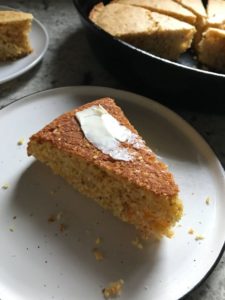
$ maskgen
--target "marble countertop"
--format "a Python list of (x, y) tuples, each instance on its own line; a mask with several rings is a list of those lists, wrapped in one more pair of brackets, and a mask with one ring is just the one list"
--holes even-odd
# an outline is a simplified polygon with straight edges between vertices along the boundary
[[(21, 0), (12, 0), (9, 2), (0, 0), (0, 5), (8, 5), (26, 11), (32, 12), (36, 18), (42, 22), (46, 28), (49, 34), (50, 42), (49, 47), (43, 61), (27, 73), (16, 79), (1, 85), (0, 86), (0, 108), (1, 108), (20, 98), (35, 92), (62, 86), (79, 85), (90, 85), (107, 86), (115, 88), (125, 89), (125, 87), (109, 74), (97, 61), (89, 46), (84, 33), (77, 13), (73, 5), (72, 1), (56, 0), (58, 1), (48, 0), (37, 1)], [(201, 112), (183, 108), (175, 108), (173, 109), (185, 119), (202, 134), (215, 151), (223, 166), (225, 166), (225, 120), (224, 113)], [(185, 299), (216, 300), (225, 299), (225, 255), (224, 255), (209, 278), (189, 295)]]

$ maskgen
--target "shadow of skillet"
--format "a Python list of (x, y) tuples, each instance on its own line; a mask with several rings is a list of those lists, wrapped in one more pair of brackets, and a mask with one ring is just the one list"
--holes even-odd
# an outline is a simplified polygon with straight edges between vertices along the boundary
[(123, 88), (116, 79), (114, 79), (108, 71), (103, 66), (99, 64), (92, 51), (86, 38), (85, 31), (81, 28), (75, 31), (65, 38), (63, 41), (60, 36), (60, 45), (53, 49), (49, 49), (52, 53), (51, 68), (49, 71), (53, 86), (56, 87), (74, 85), (91, 85), (108, 86), (112, 87)]
[[(103, 210), (91, 200), (86, 199), (69, 186), (64, 180), (57, 176), (53, 175), (51, 171), (45, 166), (40, 163), (35, 161), (24, 171), (16, 185), (15, 192), (12, 198), (11, 210), (17, 212), (26, 224), (21, 243), (29, 243), (26, 231), (32, 232), (33, 240), (31, 243), (41, 243), (40, 236), (44, 236), (48, 244), (48, 250), (52, 252), (55, 259), (51, 268), (51, 263), (48, 264), (50, 275), (55, 269), (53, 265), (57, 264), (60, 269), (64, 274), (64, 278), (73, 278), (78, 275), (76, 269), (79, 264), (83, 271), (96, 281), (96, 285), (105, 284), (111, 281), (121, 278), (126, 282), (126, 289), (134, 295), (138, 293), (139, 289), (144, 289), (144, 284), (149, 284), (157, 266), (157, 258), (160, 246), (160, 242), (155, 240), (148, 242), (142, 251), (131, 245), (131, 241), (135, 239), (136, 233), (133, 227), (120, 221), (109, 213)], [(105, 259), (101, 262), (97, 262), (92, 251), (95, 246), (103, 251), (105, 255)], [(63, 216), (60, 222), (48, 223), (49, 215), (58, 213), (62, 212)], [(69, 229), (63, 233), (59, 231), (59, 223), (64, 223)], [(96, 246), (95, 241), (97, 237), (102, 237), (103, 241), (101, 245)], [(33, 269), (40, 268), (37, 261), (32, 261)], [(35, 213), (33, 217), (29, 217), (31, 212)], [(144, 282), (147, 277), (148, 283)], [(52, 196), (51, 191), (55, 191)]]

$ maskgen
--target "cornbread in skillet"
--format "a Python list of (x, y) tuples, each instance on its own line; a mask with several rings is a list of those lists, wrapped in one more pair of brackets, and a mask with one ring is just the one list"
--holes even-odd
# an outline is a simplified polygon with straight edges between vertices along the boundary
[(207, 8), (208, 20), (208, 25), (211, 27), (216, 27), (220, 29), (225, 29), (225, 0), (208, 0)]
[(177, 60), (181, 53), (185, 52), (191, 45), (195, 30), (194, 26), (165, 15), (150, 11), (144, 8), (127, 5), (117, 3), (113, 3), (105, 6), (99, 13), (99, 11), (95, 14), (93, 10), (90, 14), (91, 20), (104, 30), (112, 35), (125, 41), (141, 49), (162, 57), (173, 60)]
[(225, 72), (225, 30), (214, 28), (208, 28), (204, 33), (201, 42), (199, 43), (199, 47), (198, 58), (200, 62), (208, 66), (209, 67), (219, 71)]
[[(147, 239), (154, 235), (158, 237), (166, 236), (171, 238), (172, 234), (172, 228), (181, 217), (183, 208), (178, 196), (178, 187), (175, 182), (173, 176), (168, 170), (166, 165), (158, 160), (155, 154), (149, 149), (125, 116), (120, 108), (115, 104), (114, 100), (107, 98), (103, 98), (82, 106), (62, 115), (31, 137), (28, 146), (28, 155), (33, 155), (39, 160), (47, 165), (57, 174), (62, 176), (76, 189), (83, 194), (95, 200), (100, 206), (111, 211), (114, 215), (124, 221), (134, 225), (139, 231), (142, 237)], [(137, 147), (125, 142), (119, 144), (132, 154), (132, 159), (128, 161), (114, 159), (109, 155), (104, 153), (92, 144), (85, 136), (81, 126), (76, 116), (80, 112), (97, 106), (101, 106), (105, 110), (122, 125), (138, 137), (141, 141), (141, 147)]]
[(89, 15), (89, 18), (95, 23), (99, 14), (104, 8), (104, 4), (101, 2), (97, 4), (96, 4), (91, 11)]
[(3, 61), (15, 59), (25, 56), (32, 52), (32, 49), (30, 44), (28, 35), (31, 28), (33, 18), (32, 14), (22, 12), (12, 11), (0, 11), (0, 61)]
[(153, 12), (156, 12), (164, 14), (178, 19), (178, 20), (186, 22), (191, 24), (194, 25), (196, 21), (196, 16), (191, 12), (183, 7), (178, 3), (177, 3), (172, 0), (113, 0), (112, 3), (117, 3), (131, 5), (148, 9)]
[(196, 15), (197, 19), (196, 20), (196, 27), (197, 31), (195, 35), (193, 45), (196, 51), (198, 47), (198, 44), (200, 41), (202, 37), (202, 33), (204, 32), (206, 24), (207, 24), (207, 16), (205, 8), (202, 1), (200, 0), (173, 0), (176, 1), (178, 3), (180, 3), (184, 8), (189, 9), (192, 13)]

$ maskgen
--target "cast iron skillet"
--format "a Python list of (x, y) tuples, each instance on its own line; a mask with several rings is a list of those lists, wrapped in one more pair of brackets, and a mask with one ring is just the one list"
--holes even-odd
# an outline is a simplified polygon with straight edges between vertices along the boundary
[(206, 70), (194, 59), (194, 55), (190, 52), (183, 55), (178, 62), (173, 62), (159, 57), (141, 50), (108, 34), (88, 19), (91, 8), (100, 1), (94, 0), (73, 0), (82, 22), (92, 49), (99, 61), (130, 90), (149, 96), (157, 100), (168, 104), (183, 105), (191, 105), (198, 106), (204, 110), (210, 103), (210, 109), (217, 107), (220, 111), (224, 107), (223, 102), (225, 95), (225, 74), (215, 72)]

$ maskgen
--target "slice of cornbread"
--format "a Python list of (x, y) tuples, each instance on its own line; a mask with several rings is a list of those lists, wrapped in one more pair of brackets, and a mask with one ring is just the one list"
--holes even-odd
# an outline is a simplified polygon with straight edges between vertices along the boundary
[(225, 72), (225, 30), (214, 28), (208, 28), (204, 33), (201, 42), (199, 43), (198, 56), (200, 62), (216, 70), (220, 71)]
[(32, 49), (30, 44), (28, 35), (31, 28), (33, 18), (32, 14), (22, 12), (12, 11), (0, 11), (0, 61), (4, 61), (19, 58), (25, 56), (32, 52)]
[(207, 16), (205, 8), (201, 0), (173, 0), (175, 1), (178, 3), (179, 3), (185, 8), (189, 10), (194, 14), (195, 14), (197, 18), (196, 23), (196, 27), (197, 31), (195, 35), (193, 45), (195, 49), (196, 51), (198, 47), (198, 44), (200, 41), (202, 37), (202, 34), (205, 29), (207, 22)]
[[(166, 165), (158, 160), (155, 154), (149, 149), (125, 116), (120, 108), (115, 104), (114, 100), (107, 98), (103, 98), (82, 106), (60, 116), (40, 131), (32, 136), (28, 145), (28, 155), (33, 155), (39, 160), (47, 165), (57, 174), (61, 175), (81, 193), (95, 200), (100, 206), (111, 211), (114, 215), (124, 221), (134, 225), (140, 232), (143, 238), (147, 239), (154, 235), (158, 237), (166, 236), (171, 237), (172, 233), (171, 227), (182, 217), (182, 204), (178, 196), (178, 187), (175, 182), (173, 176), (168, 170)], [(128, 131), (134, 135), (137, 143), (125, 141), (118, 144), (132, 156), (127, 160), (113, 158), (95, 146), (86, 136), (83, 130), (82, 124), (78, 118), (78, 113), (92, 109), (96, 109), (97, 106), (102, 108), (123, 126), (123, 130)], [(112, 126), (108, 132), (116, 128)], [(93, 133), (92, 126), (89, 133)]]
[(208, 0), (207, 8), (208, 20), (208, 25), (211, 27), (216, 27), (220, 29), (225, 29), (225, 0)]
[(179, 4), (175, 2), (172, 0), (113, 0), (113, 3), (117, 3), (131, 5), (139, 7), (142, 7), (151, 10), (152, 12), (156, 12), (164, 14), (178, 19), (178, 20), (186, 22), (191, 24), (194, 25), (196, 21), (196, 16), (188, 10), (184, 8)]
[(139, 7), (116, 3), (112, 3), (103, 7), (101, 10), (95, 13), (93, 9), (89, 16), (93, 22), (110, 34), (123, 40), (139, 48), (159, 56), (173, 60), (177, 60), (181, 53), (185, 52), (190, 47), (195, 31), (194, 26), (165, 15), (149, 11), (149, 10)]

